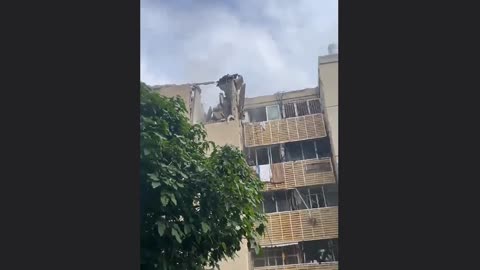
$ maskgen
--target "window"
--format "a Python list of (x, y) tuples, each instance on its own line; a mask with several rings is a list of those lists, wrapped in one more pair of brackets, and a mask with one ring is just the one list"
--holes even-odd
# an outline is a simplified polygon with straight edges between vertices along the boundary
[(250, 122), (260, 122), (281, 119), (280, 107), (277, 105), (271, 105), (273, 106), (262, 107), (250, 109), (247, 110), (248, 117)]
[(303, 159), (312, 159), (317, 158), (315, 146), (315, 142), (313, 141), (304, 141), (301, 143), (302, 147), (303, 155)]
[(330, 184), (324, 186), (325, 198), (326, 198), (327, 206), (338, 206), (338, 188), (336, 184)]
[(257, 161), (257, 165), (262, 165), (269, 164), (269, 149), (267, 148), (258, 148), (257, 150), (256, 148)]
[(264, 200), (264, 213), (272, 213), (277, 212), (290, 211), (291, 209), (290, 201), (291, 197), (286, 195), (288, 194), (284, 191), (278, 191), (276, 192), (271, 192), (265, 193), (263, 194)]
[(271, 266), (277, 266), (291, 264), (297, 264), (302, 262), (298, 259), (301, 258), (301, 250), (298, 245), (291, 245), (291, 246), (263, 248), (261, 252), (258, 255), (253, 252), (254, 262), (254, 267)]
[(281, 119), (280, 110), (278, 105), (274, 105), (272, 106), (268, 106), (266, 107), (267, 121), (276, 120)]
[(304, 253), (305, 261), (307, 263), (312, 263), (317, 262), (317, 263), (338, 261), (338, 252), (335, 250), (338, 245), (337, 243), (337, 239), (330, 239), (328, 240), (322, 240), (308, 241), (301, 243), (302, 248)]
[(267, 213), (272, 213), (277, 211), (276, 208), (276, 203), (274, 193), (264, 193), (263, 196), (264, 202), (263, 200), (264, 208), (264, 212)]
[(249, 148), (247, 151), (246, 149), (247, 163), (251, 166), (263, 165), (270, 164), (278, 163), (282, 162), (281, 159), (281, 150), (279, 145), (274, 146), (258, 148)]
[(321, 113), (321, 108), (320, 101), (317, 99), (313, 100), (309, 100), (308, 102), (310, 114), (314, 114)]
[(284, 104), (285, 115), (285, 119), (286, 118), (296, 117), (296, 114), (295, 103)]
[(309, 209), (321, 208), (329, 206), (336, 206), (337, 204), (336, 193), (329, 189), (328, 191), (330, 198), (327, 198), (327, 191), (325, 190), (325, 186), (319, 186), (310, 188), (306, 187), (284, 191), (278, 191), (268, 192), (263, 194), (264, 197), (263, 206), (264, 213), (271, 213), (287, 211)]
[(285, 144), (286, 156), (286, 160), (289, 161), (294, 161), (301, 160), (303, 159), (303, 155), (301, 147), (301, 143), (297, 142), (292, 142), (294, 143), (287, 143)]
[(273, 248), (269, 249), (266, 249), (266, 251), (268, 258), (268, 262), (270, 266), (279, 265), (283, 265), (282, 254), (282, 248)]
[(249, 117), (251, 122), (262, 122), (267, 120), (267, 117), (265, 107), (259, 107), (261, 108), (256, 108), (247, 110)]
[(323, 193), (324, 193), (322, 187), (319, 187), (315, 188), (311, 188), (309, 189), (310, 197), (310, 202), (311, 208), (320, 208), (325, 207), (325, 201)]
[(292, 264), (297, 264), (299, 263), (300, 251), (297, 245), (290, 245), (292, 246), (287, 246), (283, 247), (283, 252), (285, 256), (285, 265)]
[(313, 114), (321, 113), (321, 104), (319, 99), (311, 99), (313, 100), (302, 101), (284, 104), (285, 118), (288, 118)]
[(326, 137), (319, 139), (315, 140), (316, 147), (317, 153), (319, 158), (326, 157), (330, 157), (331, 155), (331, 148), (330, 141), (328, 137)]
[(282, 162), (281, 160), (280, 147), (278, 144), (277, 146), (273, 146), (269, 149), (271, 149), (271, 158), (272, 163), (278, 163)]
[(287, 195), (286, 192), (282, 191), (283, 192), (279, 192), (275, 193), (275, 199), (277, 203), (277, 212), (290, 211), (290, 205), (287, 199)]
[(266, 256), (260, 256), (260, 254), (258, 255), (254, 252), (252, 252), (252, 253), (254, 257), (254, 267), (260, 267), (267, 266), (266, 261)]
[(304, 102), (298, 102), (296, 103), (297, 111), (297, 116), (302, 116), (307, 115), (309, 114), (307, 102), (306, 101)]
[(250, 148), (246, 150), (246, 154), (247, 164), (250, 166), (255, 166), (256, 164), (256, 154), (255, 149), (252, 149)]
[(300, 142), (295, 142), (285, 143), (285, 155), (286, 161), (293, 161), (309, 159), (324, 158), (331, 157), (331, 153), (330, 142), (328, 138), (322, 138), (322, 139), (302, 141)]
[(331, 250), (333, 254), (333, 257), (334, 261), (338, 261), (339, 260), (338, 247), (338, 239), (332, 239), (328, 241), (329, 249), (330, 250)]
[(295, 210), (301, 210), (305, 209), (310, 208), (309, 195), (308, 188), (301, 188), (292, 190), (289, 194), (291, 196), (292, 202), (292, 209)]

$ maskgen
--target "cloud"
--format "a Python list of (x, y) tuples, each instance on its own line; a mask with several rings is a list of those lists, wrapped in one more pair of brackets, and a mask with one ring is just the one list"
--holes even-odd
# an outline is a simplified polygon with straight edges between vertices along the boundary
[[(155, 84), (199, 82), (215, 80), (228, 73), (238, 73), (244, 76), (247, 86), (245, 94), (249, 97), (274, 93), (278, 91), (293, 90), (317, 86), (317, 56), (326, 54), (328, 44), (338, 41), (338, 5), (336, 0), (304, 0), (290, 1), (286, 0), (190, 1), (181, 0), (166, 1), (141, 0), (141, 79), (150, 84)], [(204, 100), (207, 105), (215, 105), (218, 99), (219, 90), (214, 87), (202, 87)]]

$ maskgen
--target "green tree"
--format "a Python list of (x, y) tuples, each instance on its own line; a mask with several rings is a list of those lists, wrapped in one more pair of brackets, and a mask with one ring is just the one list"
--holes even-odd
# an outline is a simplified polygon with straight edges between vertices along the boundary
[(219, 147), (206, 140), (206, 133), (202, 125), (191, 125), (187, 117), (184, 102), (179, 98), (168, 98), (151, 91), (146, 85), (141, 83), (141, 119), (140, 123), (141, 149), (140, 153), (141, 161), (141, 270), (162, 269), (202, 269), (207, 266), (215, 266), (222, 259), (234, 256), (239, 249), (242, 239), (247, 239), (249, 244), (256, 248), (255, 239), (262, 235), (265, 227), (265, 216), (256, 210), (261, 205), (263, 184), (247, 164), (243, 155), (238, 149), (228, 146)]

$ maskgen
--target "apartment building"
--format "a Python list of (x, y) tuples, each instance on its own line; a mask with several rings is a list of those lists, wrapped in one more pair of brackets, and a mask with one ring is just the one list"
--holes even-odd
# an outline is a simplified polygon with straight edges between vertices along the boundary
[(251, 269), (257, 270), (284, 269), (338, 269), (338, 207), (337, 184), (334, 167), (332, 146), (324, 115), (325, 107), (321, 100), (320, 87), (281, 93), (245, 99), (243, 127), (244, 149), (248, 161), (266, 184), (263, 207), (259, 210), (267, 214), (268, 224), (266, 233), (260, 244), (264, 251), (260, 254), (251, 253)]
[(198, 110), (201, 91), (199, 85), (161, 86), (153, 87), (166, 96), (180, 95), (186, 102), (193, 123), (203, 122), (207, 133), (207, 138), (219, 145), (230, 144), (243, 150), (249, 164), (258, 174), (261, 180), (265, 182), (264, 202), (259, 211), (266, 213), (268, 224), (264, 238), (259, 241), (263, 251), (259, 254), (248, 250), (246, 243), (242, 243), (242, 248), (234, 259), (229, 259), (220, 263), (220, 270), (272, 270), (276, 269), (293, 270), (337, 270), (339, 257), (338, 246), (338, 180), (336, 171), (338, 160), (338, 54), (319, 57), (318, 73), (319, 82), (317, 87), (300, 90), (281, 92), (271, 95), (245, 98), (245, 83), (240, 75), (227, 75), (218, 80), (217, 85), (225, 92), (220, 95), (218, 105), (203, 116)]

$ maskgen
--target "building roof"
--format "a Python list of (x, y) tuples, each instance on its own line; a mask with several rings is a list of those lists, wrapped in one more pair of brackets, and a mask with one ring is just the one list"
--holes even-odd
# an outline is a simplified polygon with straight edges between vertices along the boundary
[(338, 62), (338, 54), (333, 54), (329, 55), (319, 56), (318, 59), (319, 64), (325, 64), (334, 62)]

